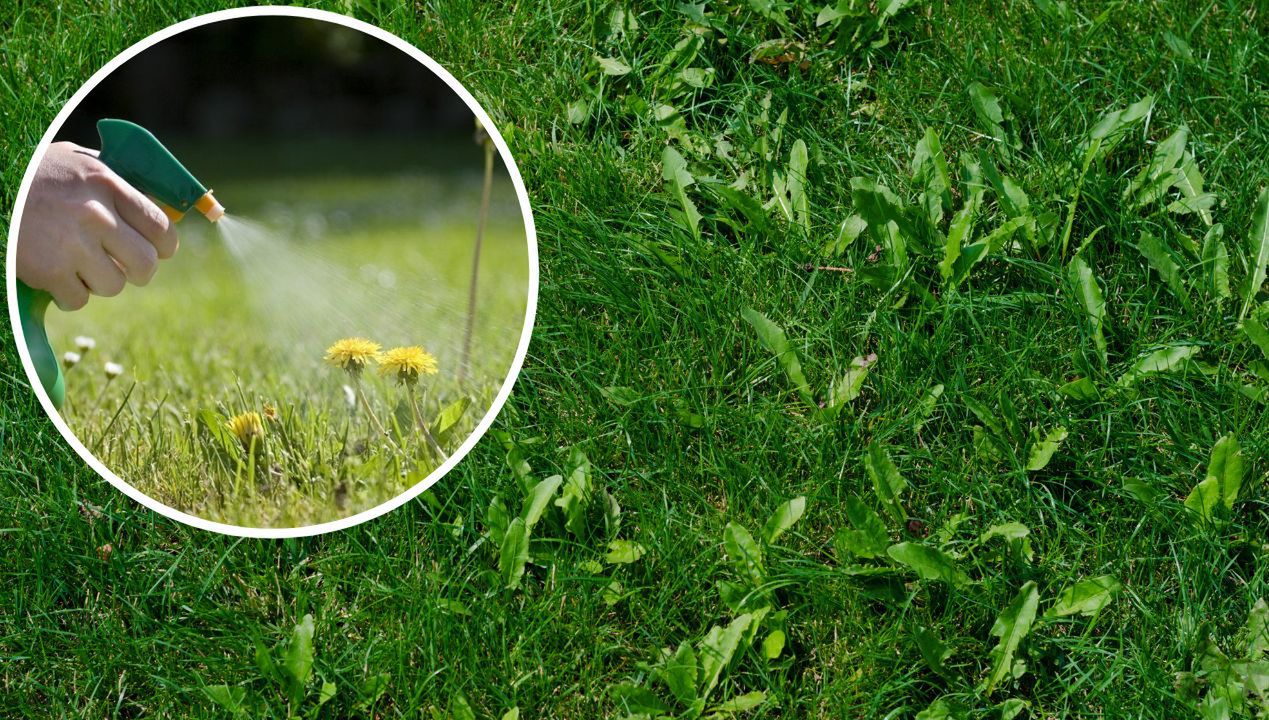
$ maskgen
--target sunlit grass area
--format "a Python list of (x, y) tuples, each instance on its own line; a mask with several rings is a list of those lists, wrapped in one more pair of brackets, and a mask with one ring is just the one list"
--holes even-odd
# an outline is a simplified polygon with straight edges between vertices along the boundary
[[(50, 335), (57, 349), (81, 354), (80, 362), (66, 371), (70, 397), (63, 413), (79, 439), (115, 474), (162, 503), (202, 518), (249, 527), (297, 527), (349, 516), (391, 499), (427, 475), (443, 459), (414, 431), (415, 408), (429, 426), (443, 424), (443, 452), (457, 448), (489, 409), (511, 366), (526, 313), (529, 251), (511, 183), (501, 182), (482, 250), (471, 365), (464, 379), (459, 376), (481, 183), (478, 165), (470, 174), (401, 173), (391, 177), (305, 178), (223, 180), (221, 194), (230, 205), (231, 219), (215, 229), (194, 213), (181, 224), (182, 248), (147, 287), (94, 301), (81, 313), (50, 313)], [(371, 367), (357, 379), (323, 361), (326, 347), (343, 337), (367, 337), (384, 347), (420, 345), (437, 359), (438, 373), (421, 378), (413, 408), (406, 390)], [(220, 432), (231, 417), (270, 408), (255, 453)], [(104, 371), (106, 361), (121, 364), (124, 373), (112, 379)], [(351, 394), (360, 385), (371, 411)], [(95, 344), (87, 353), (76, 346), (83, 336)]]

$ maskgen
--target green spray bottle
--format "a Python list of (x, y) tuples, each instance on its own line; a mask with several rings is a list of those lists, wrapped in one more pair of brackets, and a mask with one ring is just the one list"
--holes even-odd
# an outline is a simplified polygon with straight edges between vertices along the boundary
[[(101, 142), (99, 160), (132, 186), (154, 199), (173, 222), (179, 221), (190, 209), (196, 209), (214, 223), (224, 215), (224, 209), (204, 186), (147, 130), (133, 123), (115, 119), (102, 119), (97, 126)], [(45, 315), (52, 298), (47, 292), (32, 288), (17, 280), (17, 303), (23, 336), (41, 384), (56, 407), (61, 408), (65, 398), (65, 384), (59, 360), (50, 344), (45, 327)]]

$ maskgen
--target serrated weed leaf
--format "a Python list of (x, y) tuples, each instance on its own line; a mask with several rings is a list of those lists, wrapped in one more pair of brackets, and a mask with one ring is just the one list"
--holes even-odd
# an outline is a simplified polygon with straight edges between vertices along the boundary
[(632, 69), (629, 65), (619, 59), (611, 57), (603, 57), (596, 55), (595, 60), (598, 64), (605, 75), (618, 77), (626, 75), (630, 73)]
[(1245, 650), (1245, 657), (1249, 660), (1255, 662), (1269, 660), (1269, 605), (1264, 598), (1260, 598), (1254, 605), (1241, 634)]
[(782, 504), (769, 519), (763, 530), (763, 536), (766, 543), (772, 544), (800, 520), (806, 509), (806, 496), (799, 496)]
[(903, 202), (884, 184), (863, 177), (855, 177), (850, 180), (851, 196), (856, 211), (867, 223), (870, 230), (878, 242), (888, 245), (894, 242), (893, 233), (887, 228), (892, 222), (898, 229), (899, 234), (909, 239), (916, 238), (916, 230), (907, 212), (907, 205)]
[(711, 708), (711, 718), (722, 718), (757, 708), (765, 702), (766, 694), (761, 691), (753, 691), (739, 696), (734, 697)]
[(1245, 472), (1243, 455), (1238, 440), (1231, 434), (1221, 438), (1214, 444), (1209, 460), (1206, 476), (1191, 492), (1185, 501), (1185, 506), (1197, 515), (1202, 521), (1209, 521), (1217, 517), (1218, 509), (1227, 514), (1231, 511), (1240, 494)]
[(1006, 123), (1012, 123), (1012, 116), (1008, 111), (1007, 106), (1001, 104), (995, 90), (975, 81), (967, 87), (967, 93), (975, 115), (979, 122), (980, 129), (990, 138), (1008, 149), (1019, 149), (1021, 144), (1013, 128), (1006, 129)]
[(439, 442), (443, 442), (463, 417), (471, 404), (470, 397), (465, 396), (445, 407), (433, 421), (432, 430)]
[(937, 226), (941, 224), (945, 211), (951, 208), (951, 191), (952, 183), (947, 161), (937, 132), (932, 128), (927, 128), (922, 139), (916, 146), (911, 164), (911, 171), (914, 183), (921, 189), (921, 203), (929, 219), (931, 226)]
[(1029, 634), (1035, 619), (1039, 600), (1039, 595), (1034, 581), (1025, 583), (1011, 602), (998, 616), (991, 630), (991, 635), (1000, 640), (990, 653), (991, 668), (983, 686), (983, 693), (989, 697), (997, 686), (1002, 682), (1016, 673), (1015, 656), (1023, 639)]
[(240, 687), (232, 687), (222, 684), (203, 687), (203, 693), (209, 699), (226, 710), (237, 715), (245, 710), (246, 696), (246, 688)]
[(1152, 111), (1155, 97), (1148, 95), (1126, 108), (1109, 111), (1101, 116), (1090, 130), (1088, 138), (1081, 146), (1085, 166), (1108, 155), (1133, 126), (1143, 121)]
[(1208, 293), (1219, 300), (1227, 300), (1232, 296), (1229, 278), (1229, 257), (1228, 250), (1223, 240), (1223, 225), (1218, 223), (1208, 229), (1203, 241), (1201, 253), (1202, 266)]
[(1065, 617), (1078, 614), (1090, 617), (1097, 614), (1114, 600), (1122, 590), (1122, 584), (1112, 576), (1105, 575), (1086, 579), (1065, 588), (1059, 594), (1054, 604), (1046, 613), (1046, 617)]
[(913, 433), (918, 435), (932, 416), (945, 389), (943, 384), (935, 384), (926, 390), (917, 404), (913, 426)]
[(622, 710), (636, 715), (649, 716), (659, 716), (673, 712), (671, 706), (645, 687), (631, 683), (621, 683), (610, 687), (609, 693), (614, 703)]
[(286, 677), (287, 694), (293, 707), (299, 704), (305, 693), (306, 686), (311, 676), (314, 656), (313, 640), (314, 632), (314, 620), (312, 614), (306, 614), (294, 628), (287, 647), (283, 653), (281, 668)]
[(527, 532), (531, 532), (534, 527), (548, 507), (553, 496), (563, 482), (563, 476), (555, 475), (536, 483), (523, 502), (520, 518), (525, 526)]
[(863, 386), (877, 357), (874, 353), (866, 357), (860, 356), (854, 358), (844, 376), (830, 388), (828, 405), (826, 407), (827, 411), (834, 413), (857, 398), (862, 391)]
[(731, 661), (754, 620), (754, 615), (746, 613), (735, 618), (727, 627), (713, 626), (698, 646), (696, 655), (699, 669), (699, 677), (697, 682), (698, 696), (702, 700), (708, 697), (717, 685), (723, 671)]
[(985, 404), (968, 395), (963, 395), (962, 400), (965, 405), (979, 422), (986, 428), (994, 433), (1003, 436), (1006, 434), (1004, 429), (999, 420)]
[(955, 287), (961, 285), (967, 280), (972, 269), (990, 255), (999, 253), (1005, 242), (1021, 228), (1034, 221), (1028, 216), (1020, 216), (1009, 220), (979, 240), (960, 248), (952, 269), (951, 286)]
[(969, 584), (970, 580), (957, 566), (955, 560), (950, 556), (936, 548), (914, 543), (904, 542), (889, 547), (887, 553), (890, 558), (912, 569), (922, 580), (943, 582), (955, 588)]
[(1256, 203), (1252, 223), (1251, 231), (1248, 236), (1247, 245), (1249, 274), (1243, 296), (1243, 306), (1238, 319), (1244, 319), (1256, 300), (1257, 295), (1264, 283), (1269, 272), (1269, 187), (1265, 187), (1261, 192)]
[(804, 402), (812, 406), (816, 404), (808, 382), (804, 374), (797, 354), (791, 346), (783, 329), (760, 312), (746, 307), (741, 313), (742, 317), (753, 327), (761, 344), (774, 355), (778, 364), (783, 370), (787, 378)]
[(510, 519), (505, 506), (500, 496), (495, 495), (491, 500), (485, 514), (485, 521), (489, 538), (494, 545), (500, 546), (505, 535)]
[(811, 228), (809, 202), (807, 190), (807, 171), (809, 163), (807, 146), (800, 138), (794, 144), (790, 152), (786, 183), (790, 208), (790, 218), (802, 231), (805, 237), (811, 237)]
[(1028, 452), (1028, 457), (1026, 469), (1032, 472), (1040, 471), (1046, 468), (1054, 455), (1069, 435), (1065, 427), (1059, 426), (1049, 430), (1044, 437), (1033, 442)]
[(634, 541), (619, 539), (615, 539), (608, 542), (608, 551), (604, 560), (609, 564), (630, 564), (638, 561), (645, 555), (646, 551), (642, 545)]
[(1183, 126), (1157, 145), (1150, 161), (1123, 191), (1123, 199), (1129, 201), (1132, 206), (1137, 208), (1158, 201), (1174, 183), (1176, 179), (1176, 168), (1183, 156), (1188, 138), (1188, 128)]
[(1058, 386), (1057, 391), (1063, 395), (1077, 400), (1088, 401), (1097, 399), (1098, 395), (1098, 391), (1096, 385), (1087, 377), (1080, 377)]
[(514, 589), (520, 586), (529, 556), (529, 533), (523, 518), (517, 517), (509, 524), (501, 545), (499, 555), (499, 572), (503, 585), (507, 589)]
[(1170, 251), (1158, 237), (1149, 232), (1143, 231), (1139, 237), (1137, 245), (1138, 250), (1149, 265), (1162, 278), (1172, 294), (1178, 298), (1184, 307), (1189, 307), (1189, 294), (1181, 276), (1181, 268), (1174, 259)]
[(560, 497), (555, 499), (554, 505), (560, 508), (565, 517), (565, 529), (576, 537), (582, 537), (586, 528), (587, 508), (593, 493), (591, 478), (591, 462), (579, 448), (573, 448), (569, 463), (571, 467), (568, 478), (565, 482)]
[(1199, 346), (1180, 345), (1160, 349), (1141, 358), (1125, 373), (1117, 380), (1116, 384), (1121, 387), (1131, 387), (1141, 378), (1155, 375), (1180, 372), (1188, 368), (1192, 359), (1199, 353)]
[(1261, 352), (1268, 361), (1269, 359), (1269, 330), (1257, 317), (1248, 317), (1243, 321), (1241, 326), (1244, 333), (1247, 337)]
[(1005, 540), (1011, 554), (1018, 559), (1030, 562), (1033, 558), (1034, 554), (1030, 540), (1030, 531), (1024, 524), (1016, 522), (1010, 522), (992, 526), (980, 536), (979, 543), (983, 544), (994, 538), (999, 537)]
[(966, 709), (957, 703), (941, 698), (932, 701), (928, 707), (915, 715), (913, 720), (964, 720), (968, 717)]
[(682, 641), (673, 655), (666, 660), (664, 668), (664, 675), (665, 681), (675, 699), (685, 706), (689, 706), (697, 700), (698, 666), (695, 651), (689, 643)]
[(764, 639), (762, 644), (763, 656), (769, 660), (774, 660), (779, 658), (783, 651), (786, 640), (785, 632), (777, 629), (768, 634)]
[(754, 587), (761, 586), (765, 581), (765, 574), (761, 550), (748, 530), (736, 523), (729, 523), (724, 529), (724, 548), (729, 559), (738, 573), (743, 577), (747, 578)]
[(848, 495), (845, 502), (847, 517), (852, 527), (839, 529), (834, 537), (834, 545), (840, 560), (843, 561), (852, 556), (864, 559), (870, 559), (884, 556), (889, 545), (889, 538), (887, 530), (880, 516), (854, 495)]
[(1060, 243), (1061, 257), (1065, 259), (1074, 225), (1074, 217), (1088, 172), (1093, 163), (1106, 158), (1131, 127), (1149, 115), (1154, 103), (1153, 96), (1147, 96), (1127, 108), (1109, 111), (1102, 115), (1090, 130), (1088, 136), (1080, 145), (1079, 153), (1082, 157), (1081, 168), (1073, 189), (1067, 209), (1067, 214)]
[(700, 239), (700, 222), (701, 216), (694, 203), (687, 193), (687, 189), (695, 183), (695, 179), (688, 169), (686, 161), (680, 153), (671, 146), (667, 146), (662, 154), (663, 177), (671, 194), (679, 201), (678, 219), (694, 238)]
[(851, 214), (840, 224), (836, 238), (826, 244), (823, 250), (823, 255), (836, 256), (840, 255), (858, 239), (868, 227), (866, 220), (856, 214)]
[(943, 257), (938, 267), (941, 276), (945, 282), (950, 282), (955, 274), (956, 265), (963, 248), (972, 237), (975, 220), (984, 195), (986, 188), (981, 176), (981, 166), (971, 159), (963, 158), (962, 162), (964, 175), (962, 183), (965, 189), (965, 199), (961, 209), (957, 211), (949, 225), (947, 235), (944, 242)]
[(875, 493), (883, 508), (896, 522), (901, 523), (907, 521), (907, 514), (902, 503), (902, 496), (908, 483), (898, 470), (885, 447), (876, 441), (869, 445), (864, 461), (866, 470), (871, 480)]
[(913, 633), (919, 651), (923, 659), (931, 670), (940, 675), (947, 675), (948, 671), (945, 665), (946, 660), (952, 655), (953, 651), (938, 638), (934, 632), (923, 626), (917, 626)]
[(1203, 223), (1209, 227), (1213, 225), (1211, 209), (1217, 202), (1217, 198), (1213, 193), (1204, 191), (1205, 180), (1193, 155), (1186, 151), (1174, 175), (1173, 187), (1181, 196), (1168, 205), (1166, 209), (1171, 213), (1183, 215), (1198, 214)]
[(1094, 347), (1104, 367), (1107, 363), (1107, 343), (1104, 333), (1104, 323), (1106, 315), (1106, 303), (1100, 286), (1092, 268), (1078, 253), (1068, 265), (1068, 276), (1069, 282), (1077, 297), (1083, 312), (1086, 331), (1093, 341)]

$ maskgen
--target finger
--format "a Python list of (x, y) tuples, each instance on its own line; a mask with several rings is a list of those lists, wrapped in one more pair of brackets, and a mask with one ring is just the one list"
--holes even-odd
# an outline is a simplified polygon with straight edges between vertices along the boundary
[(102, 247), (123, 271), (127, 280), (135, 285), (141, 286), (147, 284), (152, 278), (157, 268), (158, 257), (156, 248), (129, 225), (123, 224), (115, 232), (107, 233), (102, 240)]
[(125, 288), (126, 278), (123, 272), (113, 259), (103, 250), (99, 250), (90, 254), (81, 264), (79, 270), (79, 276), (83, 282), (93, 294), (105, 297), (112, 297), (119, 294)]
[(174, 224), (156, 203), (117, 176), (112, 176), (112, 183), (115, 209), (118, 215), (138, 233), (155, 247), (158, 258), (169, 258), (176, 252), (178, 245)]
[(90, 293), (89, 289), (76, 273), (70, 273), (48, 289), (58, 307), (64, 311), (75, 311), (84, 307), (88, 302)]

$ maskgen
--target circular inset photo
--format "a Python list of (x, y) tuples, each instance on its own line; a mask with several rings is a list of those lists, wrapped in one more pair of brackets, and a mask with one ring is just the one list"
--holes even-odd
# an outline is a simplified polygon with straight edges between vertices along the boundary
[(487, 429), (509, 394), (529, 343), (537, 291), (536, 246), (528, 197), (507, 146), (485, 112), (449, 73), (411, 45), (375, 27), (335, 14), (291, 8), (259, 8), (215, 13), (175, 25), (125, 51), (90, 79), (58, 116), (33, 156), (14, 207), (7, 264), (11, 319), (26, 370), (46, 411), (74, 449), (106, 479), (143, 504), (192, 525), (237, 535), (287, 537), (338, 530), (384, 513), (416, 496), (457, 464)]

